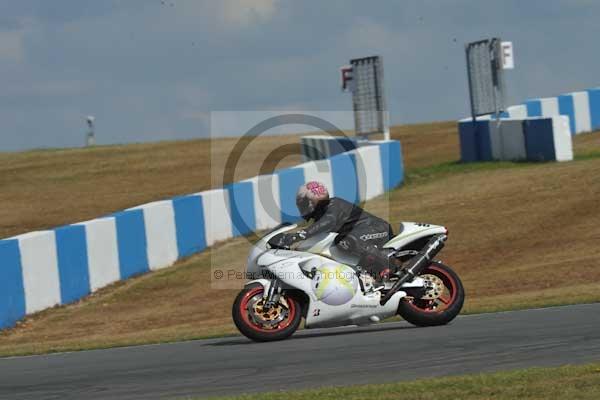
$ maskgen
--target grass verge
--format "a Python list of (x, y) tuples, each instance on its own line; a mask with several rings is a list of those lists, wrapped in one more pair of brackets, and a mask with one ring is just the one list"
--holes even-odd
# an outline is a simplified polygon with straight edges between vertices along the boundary
[(393, 400), (391, 399), (415, 400), (459, 399), (464, 400), (533, 400), (566, 399), (595, 400), (600, 398), (600, 363), (580, 366), (566, 366), (555, 368), (535, 368), (502, 372), (477, 374), (443, 378), (423, 379), (398, 383), (325, 388), (313, 390), (275, 392), (233, 397), (216, 397), (212, 400), (265, 400), (286, 398), (292, 400), (317, 399), (326, 400), (351, 399)]

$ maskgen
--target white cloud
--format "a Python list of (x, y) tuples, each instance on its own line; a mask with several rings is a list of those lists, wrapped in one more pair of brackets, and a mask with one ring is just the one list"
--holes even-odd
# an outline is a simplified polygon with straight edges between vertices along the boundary
[(17, 82), (12, 82), (4, 86), (3, 90), (0, 96), (7, 97), (29, 96), (44, 97), (69, 96), (81, 95), (93, 88), (94, 86), (92, 82), (76, 81), (39, 81), (35, 82), (29, 81), (25, 84)]
[(183, 109), (179, 114), (181, 118), (191, 120), (200, 121), (204, 123), (208, 122), (210, 118), (210, 112), (206, 111), (196, 110), (198, 109)]
[(207, 124), (210, 114), (207, 110), (210, 104), (210, 94), (203, 86), (186, 83), (176, 85), (175, 90), (176, 97), (179, 108), (178, 114), (180, 118), (191, 120), (201, 121)]
[(371, 49), (379, 51), (394, 44), (397, 38), (395, 32), (388, 29), (383, 25), (379, 24), (372, 20), (367, 18), (361, 18), (352, 25), (345, 38), (350, 47)]
[(218, 13), (222, 20), (230, 27), (244, 28), (271, 20), (275, 15), (277, 11), (277, 0), (255, 0), (251, 1), (245, 0), (221, 0), (219, 3)]

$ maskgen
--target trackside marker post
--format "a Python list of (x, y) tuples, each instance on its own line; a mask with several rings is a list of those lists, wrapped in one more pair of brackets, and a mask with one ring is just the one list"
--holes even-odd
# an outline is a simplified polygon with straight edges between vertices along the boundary
[(371, 56), (349, 60), (351, 64), (340, 67), (340, 83), (342, 91), (348, 91), (352, 93), (352, 98), (355, 128), (355, 135), (367, 140), (371, 134), (383, 134), (385, 140), (390, 140), (389, 121), (389, 114), (385, 100), (383, 72), (383, 61), (381, 56)]

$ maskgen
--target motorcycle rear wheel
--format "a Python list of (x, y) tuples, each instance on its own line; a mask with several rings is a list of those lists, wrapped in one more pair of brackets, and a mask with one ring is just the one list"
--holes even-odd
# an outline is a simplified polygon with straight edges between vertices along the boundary
[(438, 284), (435, 289), (431, 289), (423, 298), (407, 297), (401, 300), (398, 309), (398, 314), (407, 321), (414, 325), (423, 327), (430, 326), (445, 325), (454, 319), (460, 312), (464, 303), (465, 293), (464, 288), (460, 279), (456, 273), (448, 266), (438, 261), (433, 261), (430, 265), (423, 270), (419, 276), (423, 278), (428, 279)]
[(277, 306), (269, 309), (264, 308), (262, 302), (262, 298), (264, 290), (263, 286), (259, 284), (255, 284), (244, 288), (237, 296), (232, 307), (232, 317), (235, 324), (239, 331), (245, 336), (254, 341), (261, 342), (281, 340), (285, 339), (292, 335), (297, 329), (301, 321), (302, 314), (301, 309), (301, 305), (292, 297), (287, 295), (285, 292), (281, 294), (282, 299)]

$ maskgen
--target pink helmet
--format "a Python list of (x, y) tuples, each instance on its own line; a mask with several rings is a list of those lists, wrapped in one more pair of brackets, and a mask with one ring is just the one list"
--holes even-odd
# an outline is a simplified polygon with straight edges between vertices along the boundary
[(308, 220), (315, 210), (318, 203), (322, 201), (329, 201), (329, 193), (325, 185), (319, 182), (311, 181), (300, 186), (297, 192), (296, 199), (296, 204), (301, 215)]

